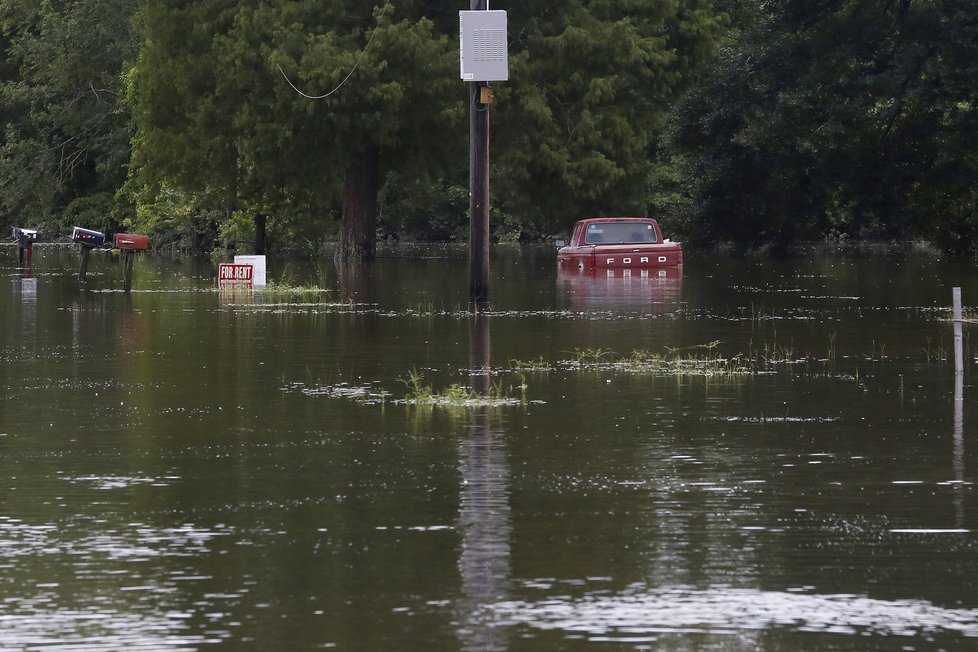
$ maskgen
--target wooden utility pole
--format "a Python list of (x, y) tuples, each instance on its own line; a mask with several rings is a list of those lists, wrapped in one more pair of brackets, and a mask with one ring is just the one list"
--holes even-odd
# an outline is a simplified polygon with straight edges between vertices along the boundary
[[(470, 287), (469, 298), (476, 308), (487, 308), (489, 301), (488, 281), (489, 273), (489, 104), (483, 102), (482, 92), (483, 82), (475, 81), (469, 83), (470, 127), (470, 177), (469, 181), (470, 197), (470, 249), (469, 253), (470, 265)], [(488, 0), (470, 0), (470, 9), (478, 11), (488, 10)]]

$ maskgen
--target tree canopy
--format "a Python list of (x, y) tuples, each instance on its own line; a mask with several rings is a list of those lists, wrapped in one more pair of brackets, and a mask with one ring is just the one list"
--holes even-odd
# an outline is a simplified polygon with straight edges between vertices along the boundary
[[(956, 252), (978, 250), (978, 133), (973, 129), (978, 62), (978, 19), (966, 4), (949, 0), (659, 0), (561, 0), (508, 5), (510, 81), (496, 84), (491, 143), (493, 220), (497, 230), (531, 236), (555, 232), (584, 215), (653, 213), (697, 243), (733, 242), (746, 247), (822, 238), (928, 239)], [(370, 258), (379, 228), (448, 238), (467, 221), (465, 198), (467, 91), (458, 74), (458, 3), (326, 0), (152, 2), (148, 0), (79, 0), (69, 3), (0, 0), (0, 221), (7, 225), (131, 227), (212, 247), (215, 237), (263, 243), (266, 227), (274, 243), (302, 248), (338, 235), (343, 256)]]
[[(145, 41), (131, 76), (130, 92), (137, 129), (134, 145), (134, 173), (154, 191), (170, 183), (232, 213), (242, 207), (264, 213), (325, 212), (342, 197), (354, 219), (373, 219), (355, 212), (361, 201), (376, 200), (378, 179), (383, 169), (415, 174), (434, 171), (452, 140), (445, 131), (461, 115), (451, 101), (450, 69), (455, 51), (447, 35), (436, 33), (433, 21), (421, 15), (422, 6), (403, 3), (374, 6), (356, 2), (313, 2), (309, 0), (274, 4), (198, 1), (174, 7), (145, 2), (136, 17)], [(340, 195), (351, 183), (364, 182), (363, 173), (370, 177), (360, 196)], [(372, 252), (358, 249), (355, 254), (370, 256)], [(352, 248), (371, 246), (357, 240)]]
[(977, 196), (972, 182), (978, 161), (978, 135), (973, 128), (975, 83), (978, 79), (978, 18), (965, 4), (948, 1), (837, 0), (815, 3), (792, 1), (759, 3), (751, 23), (719, 52), (712, 74), (676, 109), (672, 145), (684, 162), (690, 200), (691, 234), (701, 241), (729, 240), (747, 245), (771, 242), (780, 244), (832, 234), (845, 237), (930, 238), (958, 251), (975, 246)]
[(81, 0), (65, 4), (24, 0), (0, 0), (0, 206), (0, 216), (6, 222), (22, 226), (37, 225), (58, 229), (74, 218), (93, 226), (105, 226), (112, 210), (114, 194), (125, 178), (129, 154), (128, 118), (122, 102), (122, 72), (136, 53), (138, 40), (130, 22), (135, 0)]
[(560, 2), (515, 6), (508, 17), (511, 28), (510, 82), (501, 85), (499, 108), (493, 127), (494, 183), (507, 208), (531, 220), (538, 217), (563, 226), (590, 214), (644, 213), (651, 145), (672, 103), (692, 79), (697, 64), (703, 62), (724, 30), (724, 16), (714, 11), (709, 2), (671, 0), (660, 2), (564, 0)]

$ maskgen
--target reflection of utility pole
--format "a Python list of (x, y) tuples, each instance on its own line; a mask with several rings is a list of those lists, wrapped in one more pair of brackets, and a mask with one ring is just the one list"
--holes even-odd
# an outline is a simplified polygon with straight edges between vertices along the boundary
[(488, 315), (476, 312), (472, 315), (469, 334), (470, 338), (470, 386), (477, 395), (484, 397), (489, 395), (491, 382), (490, 373), (491, 340), (490, 331), (490, 319)]
[[(500, 652), (509, 648), (507, 631), (494, 626), (485, 608), (505, 598), (511, 574), (510, 564), (511, 512), (509, 502), (509, 465), (501, 433), (490, 428), (490, 407), (480, 406), (471, 410), (468, 434), (459, 441), (459, 465), (463, 483), (460, 493), (459, 524), (461, 547), (458, 563), (462, 582), (463, 597), (459, 601), (459, 637), (463, 644), (462, 649), (483, 652)], [(477, 395), (487, 396), (490, 384), (490, 345), (489, 316), (477, 313), (471, 317), (469, 359), (470, 386)]]
[(956, 487), (958, 491), (956, 505), (958, 528), (964, 527), (964, 519), (963, 498), (961, 494), (964, 484), (964, 465), (963, 398), (964, 376), (961, 287), (952, 287), (955, 372), (954, 421), (954, 460)]

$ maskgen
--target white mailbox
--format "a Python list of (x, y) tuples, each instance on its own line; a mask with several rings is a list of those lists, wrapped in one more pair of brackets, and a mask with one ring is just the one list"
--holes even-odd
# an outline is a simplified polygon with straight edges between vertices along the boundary
[(468, 82), (501, 81), (508, 81), (507, 12), (498, 10), (490, 11), (459, 11), (460, 37), (460, 65), (461, 79)]

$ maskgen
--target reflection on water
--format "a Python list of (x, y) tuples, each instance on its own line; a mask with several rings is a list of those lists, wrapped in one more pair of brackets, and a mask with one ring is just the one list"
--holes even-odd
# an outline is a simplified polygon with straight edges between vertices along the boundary
[(746, 633), (777, 629), (799, 632), (853, 636), (872, 635), (908, 637), (950, 633), (970, 638), (978, 637), (978, 609), (945, 608), (920, 600), (879, 600), (853, 595), (819, 595), (798, 591), (780, 592), (718, 586), (703, 591), (681, 586), (656, 588), (636, 584), (621, 593), (596, 592), (577, 598), (557, 596), (534, 601), (504, 601), (488, 608), (500, 625), (523, 625), (531, 628), (579, 633), (591, 641), (630, 643), (648, 643), (668, 634), (708, 634), (712, 636), (740, 638)]
[[(492, 429), (490, 407), (480, 406), (471, 410), (467, 432), (461, 438), (459, 449), (459, 463), (461, 482), (458, 530), (462, 538), (458, 564), (462, 580), (462, 596), (458, 605), (461, 621), (458, 634), (466, 650), (493, 651), (508, 649), (505, 631), (497, 628), (493, 622), (485, 617), (483, 607), (501, 599), (506, 593), (511, 573), (510, 564), (511, 510), (509, 502), (509, 476), (508, 461), (501, 431)], [(473, 314), (470, 329), (470, 387), (481, 396), (488, 395), (490, 387), (490, 317), (478, 312)]]
[[(271, 279), (322, 286), (322, 294), (291, 296), (259, 290), (231, 301), (217, 291), (212, 261), (140, 256), (137, 292), (118, 292), (120, 270), (105, 265), (80, 289), (77, 250), (51, 247), (35, 253), (33, 286), (14, 265), (16, 251), (0, 249), (0, 265), (11, 282), (0, 285), (0, 521), (0, 649), (200, 649), (215, 641), (236, 649), (593, 649), (597, 641), (612, 649), (963, 649), (978, 637), (978, 599), (969, 580), (978, 573), (978, 451), (964, 440), (975, 399), (967, 384), (976, 358), (967, 329), (961, 341), (966, 375), (955, 375), (944, 285), (953, 283), (978, 300), (978, 271), (952, 262), (818, 256), (792, 261), (703, 259), (686, 263), (682, 276), (558, 277), (552, 250), (501, 248), (493, 260), (493, 310), (487, 315), (467, 312), (466, 257), (384, 258), (366, 275), (329, 266), (270, 268)], [(737, 374), (648, 373), (637, 361), (704, 352), (756, 361)], [(454, 391), (455, 400), (423, 408), (405, 399), (412, 370), (436, 393)], [(465, 389), (515, 400), (459, 400)]]
[(594, 272), (561, 267), (557, 272), (558, 302), (576, 311), (607, 310), (636, 310), (646, 313), (655, 314), (676, 310), (681, 299), (683, 275), (681, 267), (657, 269), (611, 269)]
[[(146, 576), (140, 566), (156, 558), (196, 558), (206, 553), (213, 538), (232, 534), (228, 529), (204, 529), (187, 524), (162, 530), (139, 522), (129, 523), (123, 532), (88, 523), (50, 524), (32, 525), (18, 519), (0, 516), (0, 534), (5, 561), (0, 563), (4, 578), (0, 585), (7, 596), (0, 604), (0, 646), (4, 649), (37, 649), (106, 650), (110, 649), (187, 650), (228, 638), (230, 632), (215, 630), (200, 634), (194, 624), (197, 608), (181, 602), (181, 588), (210, 578), (176, 571), (166, 577)], [(79, 482), (93, 481), (108, 489), (126, 485), (118, 479), (78, 478)], [(50, 567), (62, 569), (60, 573), (42, 581), (39, 572)], [(107, 565), (116, 569), (106, 572)]]
[(14, 295), (19, 298), (23, 332), (25, 336), (30, 336), (34, 334), (36, 330), (37, 298), (37, 279), (31, 275), (30, 268), (24, 274), (12, 280), (14, 288)]

